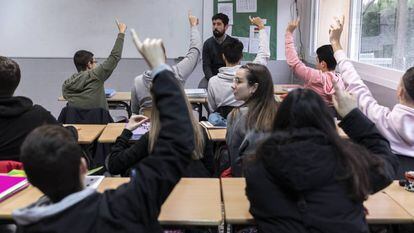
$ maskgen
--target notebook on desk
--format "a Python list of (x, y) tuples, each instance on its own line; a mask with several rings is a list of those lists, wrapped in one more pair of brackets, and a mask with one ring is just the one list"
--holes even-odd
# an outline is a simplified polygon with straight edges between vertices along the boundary
[(6, 175), (0, 175), (0, 202), (4, 201), (4, 200), (18, 192), (29, 186), (29, 184), (26, 177), (17, 177)]
[(131, 140), (137, 140), (139, 139), (146, 133), (150, 130), (150, 122), (146, 122), (136, 129), (132, 131), (133, 135), (132, 134)]
[(109, 88), (105, 88), (105, 94), (106, 98), (108, 98), (113, 97), (116, 93), (117, 92), (113, 89)]
[(215, 126), (208, 121), (201, 121), (199, 122), (201, 126), (207, 129), (226, 129), (226, 126)]

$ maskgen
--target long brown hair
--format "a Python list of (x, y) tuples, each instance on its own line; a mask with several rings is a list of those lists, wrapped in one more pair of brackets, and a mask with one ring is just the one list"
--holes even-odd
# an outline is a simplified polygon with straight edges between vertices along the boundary
[[(370, 169), (375, 168), (379, 173), (383, 173), (383, 161), (373, 155), (364, 147), (347, 140), (340, 138), (337, 132), (335, 123), (329, 112), (328, 107), (319, 95), (314, 91), (307, 89), (297, 89), (290, 92), (280, 105), (279, 110), (275, 118), (274, 127), (273, 132), (281, 134), (296, 129), (311, 127), (316, 129), (323, 133), (338, 153), (338, 157), (343, 167), (343, 172), (337, 175), (337, 180), (343, 181), (347, 184), (350, 196), (352, 200), (361, 201), (366, 200), (371, 191), (369, 175), (368, 173)], [(286, 144), (292, 141), (286, 138)]]
[[(192, 112), (191, 106), (182, 88), (180, 88), (183, 96), (185, 96), (185, 100), (189, 114), (191, 122), (194, 132), (194, 138), (195, 146), (194, 150), (192, 154), (192, 160), (198, 160), (203, 158), (204, 146), (204, 141), (202, 132), (200, 127)], [(159, 111), (153, 103), (151, 110), (151, 118), (150, 116), (151, 123), (151, 127), (149, 133), (149, 138), (148, 149), (150, 153), (153, 151), (155, 144), (157, 138), (160, 130), (160, 124)], [(153, 96), (151, 92), (152, 98)]]
[[(273, 120), (276, 115), (277, 111), (277, 104), (274, 97), (274, 90), (272, 78), (270, 73), (266, 66), (259, 64), (252, 63), (248, 63), (248, 64), (241, 66), (240, 69), (245, 69), (247, 75), (246, 80), (247, 78), (248, 85), (252, 86), (257, 83), (258, 85), (257, 89), (252, 95), (245, 103), (242, 107), (247, 105), (248, 109), (246, 117), (246, 126), (248, 130), (256, 130), (266, 132), (270, 131), (273, 127)], [(231, 117), (234, 117), (239, 110), (237, 107), (232, 113)]]

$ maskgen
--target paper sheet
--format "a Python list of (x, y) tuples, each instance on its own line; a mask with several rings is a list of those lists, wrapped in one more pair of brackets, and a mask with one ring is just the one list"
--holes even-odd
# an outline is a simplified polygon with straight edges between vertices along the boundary
[(249, 38), (245, 37), (238, 37), (232, 36), (235, 38), (236, 38), (242, 42), (244, 47), (243, 48), (243, 52), (246, 52), (246, 54), (249, 50)]
[(256, 12), (257, 12), (257, 0), (236, 0), (236, 12), (239, 13)]
[[(249, 40), (249, 53), (257, 54), (259, 47), (259, 32), (258, 28), (254, 25), (251, 25), (250, 27)], [(267, 33), (269, 44), (270, 42), (270, 35), (271, 27), (269, 26), (265, 26), (265, 29)]]
[(233, 3), (218, 3), (217, 5), (218, 13), (221, 13), (226, 14), (229, 18), (229, 24), (232, 25), (233, 23)]
[(228, 27), (226, 31), (226, 34), (232, 36), (232, 25), (228, 25)]

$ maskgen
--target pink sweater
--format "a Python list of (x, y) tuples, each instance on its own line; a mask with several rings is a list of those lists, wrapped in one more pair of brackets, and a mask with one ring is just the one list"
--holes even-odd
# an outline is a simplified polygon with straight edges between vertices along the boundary
[(348, 85), (347, 90), (357, 97), (359, 109), (372, 121), (376, 124), (376, 126), (383, 136), (389, 140), (392, 151), (397, 154), (414, 157), (414, 109), (405, 105), (399, 104), (395, 105), (392, 110), (386, 107), (379, 105), (372, 95), (369, 89), (364, 83), (356, 71), (352, 63), (348, 60), (344, 51), (340, 50), (335, 53), (335, 57), (338, 63), (338, 68), (344, 81)]
[(293, 71), (297, 77), (301, 78), (304, 82), (304, 87), (312, 90), (319, 94), (323, 99), (329, 106), (333, 106), (332, 99), (332, 95), (335, 93), (332, 80), (336, 80), (340, 86), (340, 87), (344, 88), (344, 85), (342, 79), (336, 75), (334, 71), (324, 72), (320, 70), (308, 67), (300, 60), (295, 49), (294, 43), (294, 39), (292, 33), (286, 31), (285, 38), (285, 54), (287, 62), (290, 67)]

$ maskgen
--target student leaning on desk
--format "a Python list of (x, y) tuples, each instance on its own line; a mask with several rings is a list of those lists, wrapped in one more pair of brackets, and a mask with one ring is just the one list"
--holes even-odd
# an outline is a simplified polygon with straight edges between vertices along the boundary
[(165, 56), (161, 40), (146, 40), (142, 43), (138, 42), (140, 52), (153, 70), (152, 74), (153, 78), (152, 89), (162, 126), (152, 154), (141, 162), (137, 167), (138, 176), (132, 176), (131, 181), (115, 190), (110, 190), (101, 194), (92, 189), (84, 189), (83, 179), (87, 171), (86, 163), (81, 157), (81, 149), (68, 133), (61, 128), (53, 126), (42, 126), (31, 133), (27, 138), (22, 147), (22, 159), (29, 181), (46, 195), (35, 203), (25, 208), (13, 211), (13, 217), (17, 224), (19, 232), (163, 232), (157, 220), (161, 206), (179, 180), (183, 172), (189, 163), (194, 146), (193, 130), (183, 94), (176, 79), (165, 63)]
[[(328, 107), (317, 93), (308, 89), (298, 89), (291, 91), (281, 104), (276, 115), (271, 136), (260, 145), (256, 152), (257, 156), (251, 158), (250, 162), (246, 164), (245, 174), (246, 178), (246, 194), (250, 202), (250, 211), (258, 225), (259, 232), (297, 232), (301, 233), (310, 232), (330, 232), (356, 233), (369, 232), (363, 204), (369, 195), (379, 191), (391, 183), (398, 168), (397, 158), (392, 154), (389, 143), (379, 132), (374, 123), (369, 120), (357, 107), (357, 101), (335, 84), (334, 103), (336, 110), (343, 119), (339, 125), (349, 135), (350, 141), (341, 139), (336, 131), (336, 126), (329, 112)], [(331, 29), (331, 36), (340, 33), (342, 29), (342, 21), (338, 21)]]

